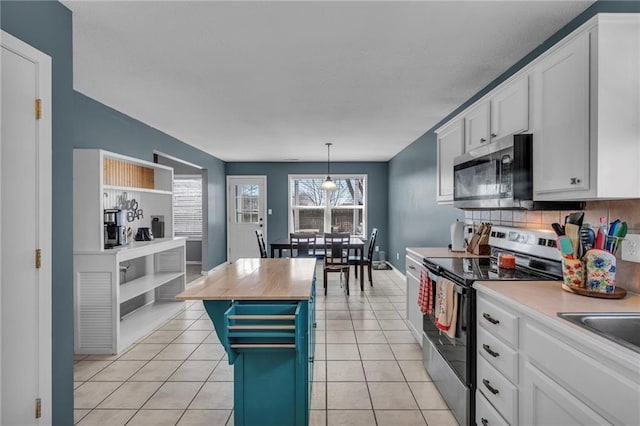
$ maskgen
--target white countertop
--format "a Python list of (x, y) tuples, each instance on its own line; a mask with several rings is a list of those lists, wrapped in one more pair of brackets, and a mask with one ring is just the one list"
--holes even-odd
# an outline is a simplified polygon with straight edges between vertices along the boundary
[(487, 256), (481, 256), (466, 252), (467, 251), (459, 252), (452, 251), (446, 247), (406, 247), (407, 252), (415, 256), (425, 258), (435, 258), (454, 257), (458, 258), (467, 257), (477, 258), (478, 257), (489, 257)]
[[(553, 327), (572, 330), (586, 337), (600, 342), (609, 345), (610, 341), (590, 331), (557, 316), (557, 312), (583, 312), (587, 313), (608, 312), (640, 312), (640, 295), (628, 292), (624, 299), (605, 299), (583, 296), (562, 290), (561, 281), (476, 281), (473, 285), (477, 291), (507, 302), (520, 304), (529, 315), (542, 321)], [(637, 360), (638, 354), (620, 345), (615, 345), (617, 352), (621, 352), (632, 358)]]

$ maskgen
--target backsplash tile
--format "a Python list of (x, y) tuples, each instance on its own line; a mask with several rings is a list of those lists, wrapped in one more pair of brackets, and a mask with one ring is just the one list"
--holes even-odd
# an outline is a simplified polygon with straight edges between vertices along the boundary
[[(474, 210), (465, 212), (466, 223), (473, 224), (477, 226), (482, 222), (490, 222), (495, 225), (521, 227), (531, 229), (545, 229), (552, 230), (551, 224), (555, 222), (563, 224), (565, 217), (574, 211), (524, 211)], [(583, 224), (590, 224), (596, 231), (599, 224), (599, 218), (604, 215), (607, 219), (607, 224), (616, 219), (628, 222), (629, 233), (640, 233), (640, 199), (631, 199), (627, 200), (597, 201), (590, 201), (586, 203), (584, 220)], [(621, 251), (617, 252), (617, 265), (616, 284), (630, 292), (640, 293), (640, 263), (621, 261)]]

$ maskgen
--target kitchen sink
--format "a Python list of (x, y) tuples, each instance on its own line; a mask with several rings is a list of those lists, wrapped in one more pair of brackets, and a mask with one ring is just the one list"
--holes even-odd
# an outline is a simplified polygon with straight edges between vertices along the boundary
[(629, 313), (569, 313), (557, 312), (558, 316), (575, 324), (598, 334), (606, 338), (624, 346), (636, 352), (640, 353), (640, 313), (635, 312)]

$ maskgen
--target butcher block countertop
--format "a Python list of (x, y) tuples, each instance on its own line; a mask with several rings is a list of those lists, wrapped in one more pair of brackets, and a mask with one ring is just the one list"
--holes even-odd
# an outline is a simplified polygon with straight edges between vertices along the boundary
[(446, 247), (406, 247), (407, 252), (419, 257), (426, 258), (436, 258), (453, 257), (457, 258), (468, 257), (474, 258), (481, 257), (488, 257), (473, 254), (465, 251), (461, 252), (456, 252), (452, 251)]
[(316, 259), (302, 259), (278, 258), (270, 259), (259, 258), (255, 259), (240, 259), (233, 263), (224, 265), (216, 269), (209, 275), (182, 293), (176, 296), (176, 300), (305, 300), (310, 298), (316, 265)]

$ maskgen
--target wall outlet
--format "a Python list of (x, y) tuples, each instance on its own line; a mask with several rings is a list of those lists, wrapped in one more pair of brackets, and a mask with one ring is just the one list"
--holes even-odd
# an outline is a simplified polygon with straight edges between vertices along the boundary
[(399, 260), (399, 253), (396, 253), (396, 259)]
[(625, 238), (622, 243), (622, 260), (634, 262), (640, 262), (640, 234), (627, 234)]
[(377, 244), (375, 247), (375, 252), (379, 252), (379, 247)]

